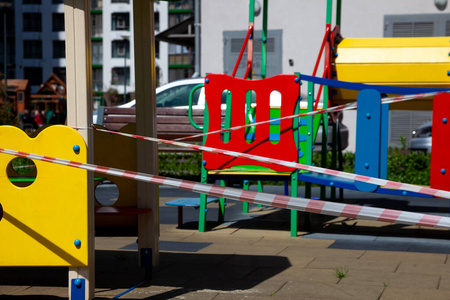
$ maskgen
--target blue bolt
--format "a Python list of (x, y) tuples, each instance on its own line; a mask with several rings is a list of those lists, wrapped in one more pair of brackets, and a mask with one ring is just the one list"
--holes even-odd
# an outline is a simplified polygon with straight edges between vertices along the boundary
[(209, 78), (206, 78), (205, 80), (205, 84), (206, 82), (208, 85), (209, 81)]
[(407, 196), (407, 191), (403, 191), (402, 194), (403, 196)]
[(205, 209), (205, 213), (209, 212), (208, 211), (208, 209)]
[(300, 80), (297, 76), (295, 79), (296, 84), (297, 82), (298, 84)]
[(262, 42), (265, 43), (268, 41), (264, 38), (263, 40), (262, 38)]
[(370, 113), (366, 113), (366, 118), (369, 119), (371, 118), (371, 114)]
[(299, 98), (301, 101), (303, 99), (301, 95)]
[(252, 35), (249, 35), (249, 39), (251, 40), (252, 39)]
[(73, 148), (73, 150), (75, 153), (79, 153), (80, 151), (80, 146), (78, 145), (74, 145)]
[(265, 74), (261, 74), (261, 77), (265, 78), (267, 76)]
[(316, 147), (313, 145), (312, 148), (313, 149)]
[(446, 171), (444, 168), (440, 170), (441, 174), (445, 175)]
[(333, 187), (334, 186), (334, 182), (330, 182), (330, 186)]
[(442, 121), (444, 124), (447, 124), (447, 118), (443, 118)]
[(80, 288), (81, 288), (82, 284), (82, 280), (78, 278), (74, 280), (74, 283), (75, 287)]
[(203, 160), (202, 163), (203, 166), (205, 166), (207, 162), (205, 161), (207, 160)]
[(447, 75), (450, 76), (450, 71), (447, 71)]
[(334, 57), (338, 57), (338, 53), (334, 53)]
[(244, 184), (246, 185), (250, 182), (248, 180), (244, 180)]
[(369, 163), (365, 163), (364, 166), (367, 170), (369, 167)]
[(78, 239), (77, 238), (74, 242), (74, 244), (77, 248), (81, 246), (81, 241)]

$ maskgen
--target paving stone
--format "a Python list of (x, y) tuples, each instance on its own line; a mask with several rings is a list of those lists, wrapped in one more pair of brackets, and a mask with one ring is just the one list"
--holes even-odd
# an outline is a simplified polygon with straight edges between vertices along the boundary
[(442, 300), (446, 300), (450, 299), (450, 291), (446, 290), (427, 289), (417, 288), (403, 288), (387, 287), (381, 296), (380, 300), (402, 300), (406, 299), (411, 300), (421, 300), (425, 299)]
[(403, 262), (416, 262), (420, 261), (422, 263), (430, 263), (434, 264), (445, 263), (448, 255), (440, 254), (417, 253), (411, 252), (384, 251), (365, 251), (363, 255), (359, 258), (362, 260), (380, 260), (385, 261), (387, 260)]
[(438, 289), (446, 290), (450, 290), (450, 275), (442, 275), (441, 278)]
[(450, 265), (448, 264), (437, 264), (417, 262), (416, 263), (412, 262), (402, 262), (397, 270), (397, 272), (402, 273), (421, 274), (434, 275), (445, 275), (449, 276), (450, 274)]
[(344, 300), (353, 299), (378, 299), (385, 287), (365, 286), (357, 286), (336, 284), (301, 282), (289, 282), (279, 290), (273, 297), (277, 299), (346, 299)]
[(351, 258), (358, 259), (364, 254), (365, 250), (353, 250), (331, 249), (325, 248), (319, 247), (321, 248), (298, 246), (290, 246), (278, 254), (280, 256), (285, 256), (290, 258), (295, 257), (328, 257)]
[(349, 270), (356, 270), (379, 271), (394, 272), (397, 268), (399, 264), (398, 262), (385, 261), (371, 260), (365, 260), (363, 261), (358, 259), (344, 258), (322, 257), (317, 257), (305, 268), (310, 269), (329, 269), (346, 268)]
[(324, 283), (335, 284), (339, 282), (338, 278), (334, 274), (334, 270), (322, 269), (304, 269), (300, 267), (291, 267), (286, 269), (281, 267), (260, 267), (252, 273), (245, 278), (251, 280), (257, 280), (261, 281), (267, 279), (269, 274), (275, 274), (270, 280), (286, 281), (313, 282), (319, 282)]
[(17, 293), (19, 293), (25, 290), (30, 288), (31, 286), (22, 285), (24, 286), (9, 285), (3, 285), (1, 286), (0, 287), (0, 295), (13, 295)]
[(440, 275), (434, 275), (414, 274), (404, 273), (378, 272), (373, 270), (369, 272), (360, 270), (352, 270), (348, 272), (347, 276), (339, 281), (339, 284), (360, 285), (367, 285), (404, 288), (415, 288), (419, 286), (425, 289), (437, 289), (440, 281)]

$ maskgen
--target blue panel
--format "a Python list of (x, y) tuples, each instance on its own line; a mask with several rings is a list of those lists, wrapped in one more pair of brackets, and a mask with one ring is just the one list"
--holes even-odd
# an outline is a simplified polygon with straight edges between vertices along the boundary
[[(180, 198), (170, 201), (166, 202), (165, 205), (176, 206), (180, 206), (199, 207), (200, 205), (200, 198), (198, 197), (193, 197), (191, 198)], [(208, 197), (207, 199), (207, 203), (215, 202), (219, 201), (219, 198), (213, 197)]]
[(388, 142), (389, 130), (389, 104), (382, 104), (381, 113), (382, 114), (381, 119), (381, 128), (380, 155), (380, 166), (379, 170), (380, 174), (378, 178), (387, 179), (387, 174), (388, 152), (388, 146), (389, 140)]
[(247, 133), (246, 136), (246, 140), (254, 141), (255, 139), (255, 133)]
[(307, 139), (307, 135), (305, 134), (299, 134), (299, 142), (305, 142)]
[(307, 119), (305, 118), (300, 118), (299, 125), (300, 126), (306, 126), (307, 124)]
[[(380, 162), (381, 123), (381, 96), (379, 92), (374, 90), (363, 90), (358, 94), (357, 101), (357, 116), (356, 139), (355, 162), (355, 174), (364, 175), (377, 178), (381, 175), (379, 170)], [(355, 185), (359, 190), (367, 192), (372, 192), (376, 190), (378, 186), (355, 181)]]
[(272, 133), (270, 133), (269, 136), (269, 140), (272, 141), (279, 141), (280, 139), (280, 134)]
[[(270, 123), (270, 125), (280, 125), (280, 121), (282, 120), (277, 120), (275, 121), (271, 121)], [(271, 118), (271, 120), (274, 119), (275, 118)]]
[(74, 300), (85, 300), (85, 279), (80, 278), (76, 278), (71, 280), (71, 299)]
[(353, 90), (357, 90), (361, 91), (367, 89), (371, 89), (376, 90), (381, 93), (389, 94), (408, 95), (414, 94), (435, 92), (444, 91), (450, 91), (449, 89), (441, 88), (411, 88), (390, 86), (374, 85), (333, 80), (301, 74), (301, 79), (309, 82), (313, 82), (317, 84), (338, 88)]

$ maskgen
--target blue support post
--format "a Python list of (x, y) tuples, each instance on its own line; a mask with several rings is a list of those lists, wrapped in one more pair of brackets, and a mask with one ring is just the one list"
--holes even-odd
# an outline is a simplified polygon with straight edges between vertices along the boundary
[[(382, 112), (381, 105), (381, 96), (379, 92), (375, 90), (363, 90), (358, 94), (357, 101), (357, 119), (356, 142), (357, 140), (355, 155), (355, 174), (379, 178), (380, 177), (381, 151)], [(355, 181), (355, 185), (358, 190), (366, 192), (374, 192), (378, 187), (377, 185), (369, 184), (363, 182)]]

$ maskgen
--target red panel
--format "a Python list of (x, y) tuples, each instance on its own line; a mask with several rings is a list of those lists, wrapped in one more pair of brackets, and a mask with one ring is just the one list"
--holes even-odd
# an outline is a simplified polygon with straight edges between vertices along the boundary
[(433, 103), (432, 137), (431, 165), (430, 168), (430, 185), (432, 188), (450, 191), (450, 188), (450, 141), (450, 94), (447, 93), (438, 95), (434, 98)]
[[(281, 92), (281, 117), (293, 115), (300, 91), (300, 86), (296, 75), (279, 75), (269, 78), (257, 80), (244, 80), (221, 74), (211, 74), (206, 77), (205, 84), (205, 93), (209, 115), (209, 131), (221, 130), (221, 95), (224, 90), (231, 90), (232, 100), (231, 127), (245, 125), (245, 103), (247, 91), (253, 90), (256, 94), (256, 122), (270, 120), (270, 93), (275, 90)], [(280, 141), (274, 144), (269, 141), (269, 123), (257, 126), (255, 130), (255, 140), (251, 143), (245, 142), (245, 128), (232, 131), (229, 143), (224, 143), (218, 133), (206, 137), (205, 146), (272, 158), (288, 161), (297, 161), (297, 149), (293, 135), (293, 119), (280, 121)], [(263, 166), (279, 172), (295, 170), (291, 168), (239, 158), (212, 153), (204, 152), (203, 157), (206, 162), (205, 168), (210, 170), (227, 168), (242, 165), (254, 165)]]

